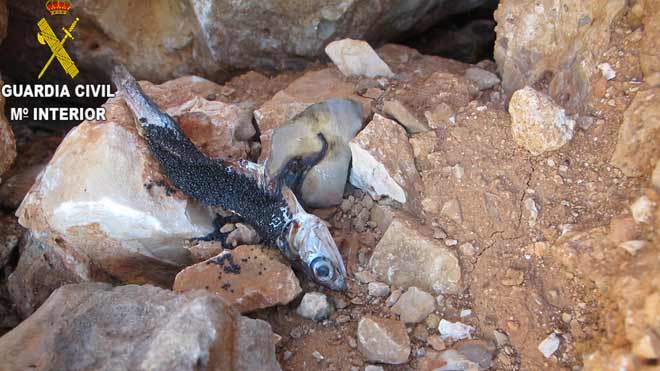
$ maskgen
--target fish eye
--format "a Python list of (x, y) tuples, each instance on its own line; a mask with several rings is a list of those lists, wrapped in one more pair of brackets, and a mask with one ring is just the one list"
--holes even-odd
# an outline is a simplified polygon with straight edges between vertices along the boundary
[(332, 279), (334, 275), (334, 270), (332, 266), (326, 261), (318, 261), (313, 267), (314, 275), (321, 281), (328, 281)]

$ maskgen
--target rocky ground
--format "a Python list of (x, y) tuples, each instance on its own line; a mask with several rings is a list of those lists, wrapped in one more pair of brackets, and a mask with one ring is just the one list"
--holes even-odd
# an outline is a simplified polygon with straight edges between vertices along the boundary
[[(265, 249), (251, 226), (227, 218), (220, 228), (221, 241), (205, 242), (194, 239), (213, 231), (216, 211), (202, 206), (172, 186), (152, 158), (121, 98), (107, 101), (108, 121), (83, 123), (66, 133), (14, 124), (17, 158), (0, 183), (0, 328), (0, 353), (11, 369), (61, 365), (177, 369), (480, 370), (657, 370), (660, 356), (660, 264), (657, 228), (660, 224), (660, 66), (658, 54), (660, 8), (654, 1), (610, 1), (605, 8), (596, 2), (567, 2), (504, 0), (497, 10), (496, 60), (470, 65), (391, 44), (374, 50), (366, 43), (344, 39), (326, 48), (331, 63), (308, 64), (304, 70), (265, 75), (252, 70), (220, 85), (197, 77), (181, 77), (159, 85), (143, 82), (144, 90), (177, 121), (197, 146), (210, 156), (258, 160), (292, 157), (317, 148), (309, 125), (331, 138), (332, 154), (317, 166), (338, 183), (307, 179), (300, 198), (315, 205), (313, 212), (328, 222), (349, 271), (347, 292), (331, 292), (293, 271), (276, 251)], [(296, 116), (311, 105), (330, 99), (352, 99), (355, 106), (335, 102), (321, 108), (341, 115)], [(13, 136), (5, 133), (0, 119), (1, 155), (13, 158)], [(554, 29), (545, 17), (565, 12)], [(72, 355), (84, 348), (90, 355), (77, 360)], [(109, 350), (122, 356), (112, 360), (103, 354)]]

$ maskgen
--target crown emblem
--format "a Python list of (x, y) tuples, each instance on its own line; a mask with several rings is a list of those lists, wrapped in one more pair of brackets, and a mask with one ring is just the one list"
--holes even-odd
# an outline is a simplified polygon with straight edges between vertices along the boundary
[(51, 15), (67, 15), (71, 7), (71, 0), (46, 0), (46, 7)]

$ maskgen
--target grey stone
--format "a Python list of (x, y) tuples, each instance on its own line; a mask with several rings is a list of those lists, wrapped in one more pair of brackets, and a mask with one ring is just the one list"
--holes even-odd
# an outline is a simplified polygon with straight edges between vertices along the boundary
[(431, 313), (435, 310), (435, 298), (428, 293), (415, 287), (410, 287), (400, 298), (392, 308), (391, 307), (392, 312), (398, 314), (404, 323), (418, 323), (422, 321)]
[(493, 73), (480, 68), (472, 67), (467, 69), (465, 73), (465, 77), (469, 80), (474, 82), (480, 90), (486, 90), (491, 88), (500, 83), (500, 79), (497, 75)]
[(312, 292), (304, 295), (299, 307), (297, 309), (296, 313), (302, 317), (316, 321), (320, 321), (327, 318), (333, 310), (332, 306), (326, 295), (318, 292)]
[(113, 288), (110, 284), (88, 283), (65, 286), (55, 291), (42, 307), (29, 318), (0, 339), (0, 356), (6, 369), (63, 370), (113, 369), (122, 370), (240, 370), (255, 369), (272, 371), (281, 369), (276, 360), (272, 332), (267, 322), (241, 317), (220, 299), (211, 294), (199, 291), (178, 295), (170, 291), (150, 286), (127, 285)]
[(302, 199), (308, 206), (320, 208), (334, 206), (341, 203), (344, 189), (348, 175), (351, 158), (351, 151), (348, 144), (362, 127), (362, 106), (355, 101), (344, 99), (331, 99), (326, 101), (312, 105), (287, 122), (276, 128), (273, 132), (269, 155), (266, 164), (266, 171), (269, 177), (274, 178), (293, 157), (318, 153), (322, 148), (322, 142), (318, 136), (319, 132), (323, 134), (329, 145), (328, 153), (318, 164), (308, 171), (302, 183), (301, 192)]
[(368, 292), (370, 296), (379, 297), (384, 297), (390, 294), (390, 289), (388, 285), (380, 282), (372, 282), (368, 284)]

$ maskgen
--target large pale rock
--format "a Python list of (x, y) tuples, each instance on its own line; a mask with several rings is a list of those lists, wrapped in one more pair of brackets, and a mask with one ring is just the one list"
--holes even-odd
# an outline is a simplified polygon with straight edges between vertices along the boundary
[(603, 52), (608, 48), (612, 23), (616, 17), (626, 6), (626, 0), (601, 1), (543, 0), (503, 0), (495, 13), (497, 39), (495, 46), (495, 56), (506, 94), (510, 95), (517, 90), (545, 79), (549, 81), (550, 95), (562, 104), (567, 104), (571, 110), (580, 109), (583, 101), (589, 95), (592, 77), (601, 75), (596, 66), (600, 63)]
[[(7, 171), (13, 162), (16, 156), (16, 144), (13, 132), (4, 113), (5, 103), (5, 98), (0, 94), (0, 183), (2, 180), (2, 176), (5, 171)], [(4, 4), (0, 4), (0, 42), (2, 39), (2, 13)], [(3, 82), (0, 77), (0, 89), (3, 85)]]
[(380, 115), (376, 114), (371, 122), (350, 143), (352, 158), (352, 166), (350, 176), (351, 184), (367, 192), (374, 198), (379, 198), (383, 196), (389, 197), (404, 204), (410, 199), (418, 195), (421, 179), (415, 166), (413, 152), (406, 133), (400, 125)]
[(360, 319), (358, 326), (357, 339), (359, 352), (370, 361), (391, 364), (402, 364), (407, 362), (411, 349), (411, 343), (403, 323), (395, 320), (367, 316)]
[[(109, 65), (112, 58), (122, 63), (139, 78), (154, 81), (163, 81), (186, 74), (195, 74), (210, 77), (225, 78), (238, 69), (289, 69), (303, 66), (306, 62), (322, 56), (326, 45), (332, 41), (348, 37), (365, 40), (376, 45), (409, 31), (423, 30), (440, 19), (478, 7), (484, 0), (455, 1), (441, 0), (414, 2), (398, 0), (316, 1), (249, 0), (239, 3), (229, 0), (212, 1), (146, 0), (135, 2), (128, 0), (74, 0), (74, 12), (81, 20), (76, 30), (76, 38), (67, 49), (83, 69)], [(36, 38), (26, 39), (23, 35), (34, 34), (34, 14), (45, 14), (42, 2), (11, 1), (9, 5), (17, 20), (26, 20), (11, 26), (15, 34), (4, 53), (13, 50), (19, 61), (14, 68), (26, 77), (34, 78), (32, 71), (41, 68), (42, 61), (48, 58), (49, 50), (38, 44)], [(69, 25), (71, 21), (68, 17), (53, 17), (49, 20), (56, 31)]]
[(554, 103), (551, 98), (528, 86), (515, 92), (511, 98), (508, 109), (512, 119), (512, 129), (513, 137), (517, 144), (523, 147), (535, 155), (559, 149), (572, 139), (575, 121), (567, 117), (565, 111)]
[(454, 293), (459, 291), (461, 276), (461, 270), (458, 260), (454, 254), (438, 241), (429, 236), (420, 224), (412, 219), (398, 215), (391, 223), (375, 249), (369, 262), (370, 269), (383, 281), (397, 287), (406, 287), (415, 286), (427, 291), (432, 291), (438, 293)]
[(387, 64), (381, 59), (367, 42), (359, 40), (345, 39), (332, 42), (326, 46), (325, 52), (344, 75), (349, 76), (355, 75), (359, 76), (374, 77), (382, 76), (386, 77), (390, 77), (394, 75)]
[(26, 318), (41, 306), (54, 290), (64, 285), (86, 281), (87, 277), (81, 275), (72, 261), (76, 261), (68, 256), (64, 250), (54, 248), (37, 240), (28, 232), (22, 239), (20, 247), (21, 254), (18, 264), (7, 280), (7, 288), (11, 299), (18, 313), (22, 318)]
[(235, 249), (224, 252), (213, 258), (189, 267), (180, 272), (176, 277), (173, 289), (178, 292), (185, 292), (197, 289), (205, 289), (214, 293), (238, 310), (243, 313), (278, 305), (285, 305), (297, 297), (302, 291), (297, 278), (289, 266), (281, 261), (279, 252), (263, 246), (242, 245)]
[(300, 191), (302, 200), (307, 206), (320, 208), (334, 206), (341, 203), (348, 174), (351, 157), (350, 142), (362, 126), (362, 108), (359, 102), (343, 99), (331, 99), (311, 106), (273, 131), (269, 154), (266, 164), (266, 172), (270, 178), (276, 177), (294, 157), (302, 157), (316, 154), (322, 150), (322, 142), (318, 136), (319, 132), (323, 135), (328, 144), (327, 152), (321, 161), (306, 173)]
[(245, 370), (249, 369), (281, 370), (276, 360), (271, 328), (266, 322), (242, 317), (232, 310), (225, 302), (211, 294), (199, 291), (179, 295), (153, 286), (123, 286), (114, 288), (107, 284), (92, 283), (65, 286), (57, 290), (35, 314), (0, 339), (0, 370), (19, 370), (27, 369), (42, 370), (65, 369), (74, 370), (93, 369), (168, 370)]
[(660, 157), (660, 87), (638, 92), (630, 105), (624, 114), (624, 121), (620, 128), (617, 144), (611, 160), (612, 164), (617, 167), (627, 176), (633, 177), (645, 174), (650, 174)]
[(317, 71), (311, 71), (298, 78), (285, 89), (279, 92), (253, 113), (260, 132), (260, 140), (263, 148), (259, 162), (264, 162), (270, 152), (270, 144), (274, 129), (295, 117), (311, 105), (331, 99), (349, 99), (362, 103), (362, 118), (366, 117), (370, 109), (370, 101), (356, 94), (354, 85), (345, 81), (343, 75), (337, 69), (325, 69)]
[[(204, 236), (213, 230), (213, 213), (207, 208), (190, 199), (171, 186), (136, 129), (133, 116), (120, 98), (113, 98), (105, 104), (107, 122), (85, 122), (70, 131), (24, 200), (17, 213), (20, 223), (55, 248), (64, 249), (87, 269), (79, 273), (90, 278), (106, 280), (105, 274), (123, 282), (136, 283), (152, 283), (169, 286), (180, 268), (191, 263), (189, 251), (184, 247), (189, 239)], [(241, 108), (219, 102), (206, 101), (204, 97), (217, 88), (215, 84), (199, 78), (187, 77), (159, 86), (144, 84), (145, 91), (165, 110), (179, 119), (185, 132), (210, 155), (242, 157), (245, 153), (241, 148), (233, 146), (238, 125)]]

